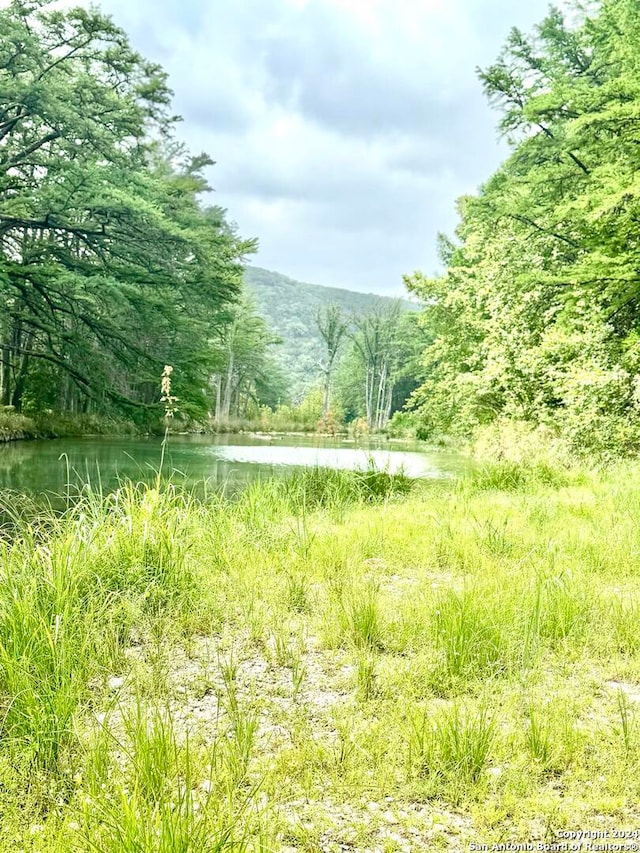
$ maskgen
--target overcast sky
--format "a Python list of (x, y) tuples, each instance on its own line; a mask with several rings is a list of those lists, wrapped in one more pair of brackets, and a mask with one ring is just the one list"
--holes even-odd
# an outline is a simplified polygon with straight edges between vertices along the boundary
[(548, 0), (103, 0), (98, 4), (128, 32), (135, 48), (167, 69), (175, 96), (175, 108), (185, 119), (178, 132), (195, 153), (205, 149), (217, 162), (210, 175), (216, 194), (213, 201), (225, 207), (243, 236), (258, 236), (261, 250), (253, 262), (304, 281), (396, 295), (402, 294), (402, 274), (418, 269), (431, 273), (437, 269), (436, 232), (451, 233), (456, 223), (454, 200), (485, 180), (505, 155), (495, 132), (497, 117), (485, 102), (474, 68), (494, 61), (512, 25), (527, 30), (547, 12)]

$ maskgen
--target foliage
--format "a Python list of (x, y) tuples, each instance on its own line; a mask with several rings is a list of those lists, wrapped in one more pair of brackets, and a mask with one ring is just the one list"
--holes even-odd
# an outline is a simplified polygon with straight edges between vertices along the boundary
[(418, 325), (418, 315), (414, 312), (403, 312), (400, 302), (391, 302), (386, 306), (378, 307), (363, 316), (355, 318), (350, 347), (341, 363), (337, 376), (337, 394), (350, 418), (364, 417), (370, 430), (384, 430), (392, 414), (403, 407), (417, 383), (416, 377), (420, 375), (419, 357), (425, 342), (425, 337)]
[(215, 392), (214, 418), (217, 424), (229, 423), (230, 419), (246, 417), (251, 413), (251, 406), (267, 403), (284, 392), (285, 381), (270, 351), (270, 347), (280, 341), (269, 330), (266, 323), (258, 314), (253, 299), (245, 292), (241, 300), (232, 310), (230, 322), (224, 326), (218, 337), (220, 349), (218, 372), (211, 378)]
[(408, 494), (414, 485), (413, 481), (401, 472), (392, 474), (386, 471), (380, 471), (372, 464), (364, 470), (348, 471), (320, 468), (302, 469), (284, 480), (276, 481), (269, 487), (259, 486), (258, 490), (263, 494), (272, 491), (277, 505), (284, 505), (290, 512), (311, 511), (320, 507), (334, 508), (341, 505), (351, 505), (355, 503), (376, 503), (390, 498)]
[(320, 387), (316, 386), (311, 388), (298, 405), (291, 405), (287, 403), (280, 403), (271, 409), (264, 405), (260, 411), (260, 428), (266, 431), (287, 432), (305, 432), (336, 433), (344, 430), (345, 414), (338, 401), (334, 401), (332, 408), (326, 415), (322, 414), (325, 391)]
[[(322, 372), (322, 365), (326, 360), (326, 347), (318, 330), (317, 317), (333, 306), (341, 311), (344, 318), (362, 317), (384, 306), (389, 306), (394, 301), (385, 297), (337, 288), (331, 288), (295, 281), (283, 275), (252, 266), (246, 266), (244, 276), (247, 289), (255, 298), (259, 311), (270, 327), (283, 340), (275, 357), (290, 381), (289, 397), (291, 402), (298, 404), (316, 383)], [(415, 310), (416, 306), (406, 301), (399, 300), (403, 310)]]
[(318, 433), (331, 435), (335, 436), (341, 429), (342, 424), (339, 421), (336, 416), (331, 410), (327, 410), (327, 412), (322, 416), (318, 422), (317, 429)]
[(11, 406), (0, 410), (0, 442), (42, 438), (58, 438), (74, 436), (121, 435), (134, 435), (137, 431), (134, 422), (103, 415), (88, 414), (68, 416), (47, 412), (37, 413), (30, 417), (15, 412)]
[(386, 427), (386, 434), (392, 438), (417, 438), (417, 431), (420, 425), (420, 421), (417, 415), (413, 412), (401, 411), (396, 411)]
[(353, 343), (355, 359), (359, 367), (359, 372), (364, 381), (364, 413), (370, 429), (381, 429), (386, 426), (391, 413), (392, 399), (395, 376), (399, 366), (399, 335), (400, 313), (398, 304), (394, 304), (385, 311), (375, 311), (357, 320)]
[(176, 367), (176, 390), (186, 414), (200, 415), (207, 409), (203, 392), (217, 355), (209, 343), (241, 285), (241, 257), (255, 247), (238, 239), (219, 208), (202, 208), (200, 199), (209, 189), (203, 170), (212, 163), (206, 155), (192, 157), (174, 140), (169, 90), (162, 70), (133, 52), (124, 33), (96, 10), (61, 10), (48, 0), (28, 4), (13, 0), (1, 11), (0, 86), (4, 94), (0, 113), (0, 300), (3, 308), (0, 323), (0, 383), (2, 402), (34, 412), (46, 408), (79, 412), (120, 410), (141, 420), (158, 414), (156, 379), (165, 363)]
[(326, 350), (326, 358), (321, 364), (321, 368), (324, 375), (324, 391), (322, 417), (326, 418), (329, 411), (333, 373), (339, 353), (348, 332), (349, 320), (343, 316), (340, 306), (335, 304), (331, 304), (323, 309), (318, 309), (316, 316), (316, 325)]
[(18, 439), (34, 437), (37, 433), (37, 427), (33, 420), (21, 414), (16, 413), (11, 406), (0, 410), (0, 441), (9, 441)]
[(511, 155), (475, 196), (459, 200), (460, 223), (456, 242), (441, 239), (441, 256), (448, 269), (442, 278), (428, 279), (418, 273), (407, 278), (407, 287), (425, 301), (424, 323), (434, 338), (424, 353), (425, 380), (413, 399), (429, 428), (465, 436), (502, 416), (548, 426), (559, 433), (575, 452), (603, 454), (639, 450), (637, 379), (640, 369), (637, 335), (638, 311), (638, 149), (636, 135), (640, 94), (638, 79), (640, 25), (634, 0), (604, 0), (586, 7), (575, 5), (566, 14), (554, 9), (529, 37), (514, 29), (496, 63), (480, 73), (488, 98), (501, 112), (500, 127), (511, 146)]

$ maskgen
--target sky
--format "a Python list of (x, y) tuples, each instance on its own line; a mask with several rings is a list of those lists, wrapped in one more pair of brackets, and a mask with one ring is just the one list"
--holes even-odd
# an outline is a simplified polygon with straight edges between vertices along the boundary
[(195, 154), (205, 150), (216, 162), (209, 176), (215, 192), (210, 202), (223, 206), (243, 237), (258, 237), (260, 249), (251, 262), (303, 281), (395, 296), (403, 294), (402, 275), (418, 269), (430, 275), (438, 270), (436, 240), (438, 232), (452, 234), (456, 224), (455, 201), (462, 194), (474, 192), (504, 158), (506, 150), (495, 129), (498, 117), (487, 104), (474, 69), (493, 63), (512, 26), (528, 30), (547, 13), (548, 0), (103, 0), (98, 4), (128, 33), (135, 48), (164, 67), (175, 95), (174, 108), (184, 119), (177, 132)]

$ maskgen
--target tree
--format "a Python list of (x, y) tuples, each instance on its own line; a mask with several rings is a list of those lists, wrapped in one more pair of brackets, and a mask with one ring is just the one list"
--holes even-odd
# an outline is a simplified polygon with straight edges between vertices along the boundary
[[(251, 401), (257, 406), (263, 402), (267, 403), (271, 392), (270, 373), (276, 367), (268, 357), (269, 348), (280, 341), (269, 330), (264, 320), (257, 314), (253, 299), (245, 294), (234, 310), (232, 321), (222, 329), (219, 339), (220, 352), (219, 359), (219, 368), (212, 381), (215, 392), (215, 419), (217, 423), (228, 423), (232, 416), (239, 417), (246, 414), (246, 405)], [(275, 373), (275, 382), (279, 378)]]
[(155, 387), (162, 364), (174, 364), (177, 389), (194, 414), (206, 408), (204, 395), (213, 355), (208, 342), (214, 327), (225, 323), (225, 311), (240, 291), (242, 257), (255, 246), (238, 239), (219, 208), (203, 209), (198, 198), (209, 189), (202, 170), (212, 162), (206, 156), (190, 157), (172, 138), (175, 119), (169, 112), (170, 96), (164, 72), (131, 50), (125, 34), (95, 10), (60, 10), (49, 0), (15, 0), (0, 12), (0, 92), (0, 298), (3, 308), (0, 324), (0, 395), (3, 403), (21, 408), (25, 399), (35, 406), (45, 373), (56, 385), (56, 405), (74, 408), (116, 406), (130, 413), (147, 411), (158, 397)]
[(364, 394), (364, 411), (369, 429), (384, 429), (391, 415), (393, 392), (399, 369), (399, 349), (398, 335), (401, 313), (399, 303), (392, 303), (389, 308), (379, 308), (361, 318), (355, 319), (355, 331), (352, 337), (355, 360), (358, 365)]
[(332, 378), (337, 356), (348, 332), (349, 322), (343, 315), (339, 305), (332, 304), (318, 310), (315, 318), (317, 327), (326, 350), (326, 360), (321, 365), (323, 376), (323, 385), (324, 391), (321, 417), (325, 417), (329, 410)]
[(500, 128), (511, 144), (511, 155), (474, 197), (461, 200), (457, 240), (447, 246), (447, 273), (436, 281), (417, 274), (407, 278), (408, 287), (425, 301), (425, 323), (434, 336), (424, 355), (426, 378), (414, 401), (436, 426), (471, 434), (477, 426), (503, 416), (539, 423), (550, 423), (565, 434), (574, 447), (640, 447), (634, 387), (640, 368), (636, 329), (640, 315), (640, 185), (638, 181), (638, 122), (640, 118), (640, 18), (635, 0), (603, 0), (586, 8), (576, 5), (566, 15), (554, 9), (529, 37), (514, 29), (497, 62), (479, 74), (489, 99), (501, 112)]

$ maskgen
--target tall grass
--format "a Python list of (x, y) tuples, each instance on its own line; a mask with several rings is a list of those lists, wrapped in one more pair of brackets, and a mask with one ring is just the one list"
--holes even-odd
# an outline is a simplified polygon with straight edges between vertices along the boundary
[(485, 463), (469, 470), (461, 481), (461, 489), (470, 493), (492, 490), (517, 491), (531, 490), (541, 486), (549, 486), (558, 488), (583, 479), (583, 473), (576, 470), (572, 471), (545, 461), (529, 461), (525, 462), (505, 461)]
[(84, 849), (117, 853), (156, 853), (221, 853), (228, 850), (243, 851), (248, 849), (246, 826), (259, 815), (247, 820), (256, 791), (249, 788), (243, 791), (238, 788), (237, 749), (234, 741), (222, 737), (207, 747), (193, 747), (189, 730), (179, 733), (168, 710), (155, 705), (147, 707), (138, 703), (131, 709), (126, 709), (100, 731), (89, 750), (87, 790), (78, 803), (80, 811), (76, 832)]
[(173, 493), (128, 485), (106, 499), (87, 495), (62, 518), (51, 515), (35, 523), (25, 522), (15, 531), (13, 540), (0, 543), (0, 691), (5, 698), (2, 720), (2, 736), (28, 753), (39, 764), (52, 768), (72, 736), (74, 716), (87, 697), (88, 682), (118, 665), (118, 653), (130, 642), (129, 630), (141, 614), (156, 614), (163, 608), (180, 608), (193, 592), (193, 580), (185, 564), (183, 526), (189, 500)]
[(2, 716), (2, 736), (8, 743), (47, 767), (54, 766), (61, 751), (72, 735), (74, 714), (85, 696), (88, 680), (105, 664), (98, 626), (106, 624), (110, 602), (94, 590), (85, 550), (77, 547), (79, 543), (71, 530), (62, 531), (46, 545), (36, 542), (29, 527), (24, 532), (18, 546), (1, 546), (0, 565), (2, 573), (2, 596), (0, 608), (0, 690), (5, 698)]
[(408, 737), (410, 771), (428, 779), (432, 784), (434, 792), (441, 793), (446, 792), (455, 798), (483, 779), (496, 733), (495, 715), (483, 701), (474, 709), (456, 702), (449, 707), (440, 710), (431, 715), (425, 711), (416, 712), (410, 719)]
[(440, 677), (446, 687), (464, 683), (470, 678), (487, 678), (508, 668), (512, 655), (511, 633), (505, 622), (504, 606), (495, 596), (487, 595), (489, 591), (471, 587), (460, 592), (449, 590), (441, 594), (436, 602), (435, 621), (435, 642), (443, 657), (443, 673)]
[(240, 499), (240, 505), (253, 514), (276, 507), (281, 511), (297, 514), (303, 511), (313, 511), (317, 509), (334, 509), (360, 503), (376, 503), (392, 497), (409, 494), (415, 482), (401, 472), (391, 473), (370, 466), (364, 470), (349, 471), (326, 468), (299, 468), (285, 479), (257, 482), (249, 486)]
[(543, 481), (475, 488), (448, 483), (405, 491), (404, 481), (362, 473), (305, 471), (286, 481), (257, 483), (232, 500), (214, 494), (200, 501), (167, 484), (124, 485), (111, 496), (85, 490), (64, 512), (11, 513), (0, 542), (0, 849), (40, 851), (167, 851), (331, 849), (347, 843), (357, 849), (431, 849), (424, 813), (412, 823), (412, 809), (430, 799), (446, 844), (540, 836), (539, 816), (573, 826), (591, 812), (612, 827), (632, 818), (637, 797), (638, 597), (640, 490), (632, 473)]

